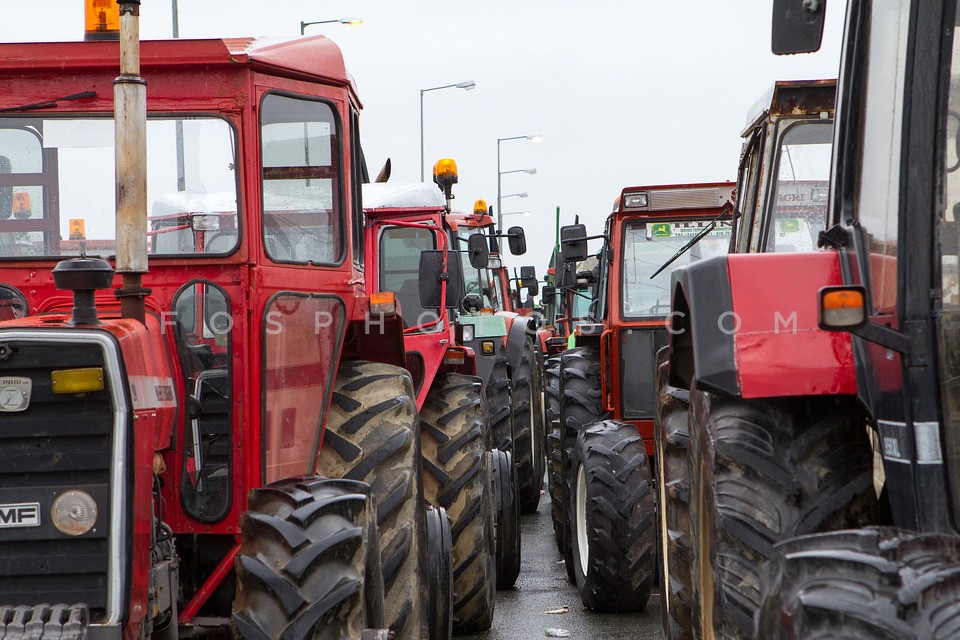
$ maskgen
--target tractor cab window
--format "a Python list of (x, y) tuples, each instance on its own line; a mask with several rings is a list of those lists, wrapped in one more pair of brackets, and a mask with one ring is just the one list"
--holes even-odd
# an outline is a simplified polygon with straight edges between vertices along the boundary
[[(115, 147), (114, 121), (109, 118), (58, 117), (54, 118), (0, 117), (0, 260), (85, 255), (108, 257), (116, 253)], [(237, 206), (236, 133), (226, 121), (210, 117), (150, 117), (147, 122), (147, 156), (148, 252), (154, 256), (228, 253), (236, 247), (239, 235)]]
[(953, 49), (947, 57), (952, 60), (949, 71), (949, 95), (943, 116), (945, 133), (944, 146), (943, 188), (945, 192), (943, 198), (944, 208), (940, 213), (939, 241), (941, 277), (942, 311), (939, 322), (939, 361), (941, 369), (941, 392), (944, 421), (943, 433), (945, 446), (944, 457), (947, 466), (954, 509), (954, 517), (960, 525), (960, 415), (960, 263), (960, 175), (960, 19), (952, 37)]
[(798, 122), (789, 126), (781, 137), (776, 165), (777, 177), (768, 201), (770, 213), (767, 223), (766, 252), (792, 252), (816, 250), (819, 233), (826, 227), (826, 221), (831, 163), (833, 125), (829, 122)]
[(425, 310), (420, 304), (419, 285), (419, 262), (422, 251), (435, 250), (435, 238), (432, 230), (407, 227), (387, 227), (381, 232), (379, 258), (380, 278), (379, 282), (380, 290), (393, 292), (401, 307), (401, 311), (405, 327), (418, 326), (435, 320), (437, 316), (434, 311)]
[(228, 297), (222, 289), (210, 282), (193, 282), (181, 289), (174, 300), (173, 326), (183, 374), (185, 391), (190, 396), (182, 440), (184, 462), (181, 474), (181, 490), (184, 509), (193, 517), (202, 521), (218, 521), (228, 512), (231, 498), (230, 492), (232, 471), (232, 382), (230, 368), (233, 321)]
[(678, 267), (711, 257), (727, 253), (732, 233), (732, 221), (719, 221), (714, 228), (659, 274), (651, 280), (651, 275), (655, 272), (694, 237), (710, 225), (710, 221), (674, 221), (659, 222), (627, 222), (624, 226), (624, 240), (623, 261), (621, 267), (622, 293), (622, 313), (624, 317), (632, 318), (665, 316), (670, 312), (671, 296), (670, 287), (672, 271)]
[(324, 101), (273, 94), (267, 94), (263, 99), (261, 109), (261, 141), (263, 220), (263, 237), (267, 256), (277, 262), (305, 264), (339, 264), (344, 258), (343, 203), (341, 193), (341, 146), (338, 120), (332, 107)]
[(765, 126), (757, 129), (746, 144), (739, 169), (738, 196), (739, 203), (738, 208), (743, 216), (735, 222), (736, 230), (735, 248), (739, 252), (745, 253), (751, 249), (755, 250), (758, 243), (760, 221), (757, 209), (757, 201), (763, 176), (760, 168), (765, 140)]
[(475, 294), (481, 296), (485, 308), (495, 308), (496, 291), (493, 284), (492, 275), (489, 269), (477, 269), (471, 265), (469, 254), (466, 250), (468, 245), (469, 237), (475, 233), (484, 231), (482, 229), (472, 228), (462, 228), (456, 233), (455, 248), (460, 251), (459, 255), (462, 262), (462, 268), (464, 280), (464, 295)]

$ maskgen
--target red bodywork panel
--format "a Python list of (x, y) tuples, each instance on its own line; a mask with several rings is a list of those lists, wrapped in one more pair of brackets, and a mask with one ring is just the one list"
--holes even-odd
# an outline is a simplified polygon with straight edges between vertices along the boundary
[[(854, 395), (858, 389), (850, 334), (845, 332), (827, 332), (818, 328), (818, 310), (819, 290), (825, 286), (842, 284), (839, 261), (836, 252), (731, 255), (727, 257), (734, 310), (741, 322), (734, 339), (736, 364), (742, 398), (819, 395)], [(784, 274), (793, 274), (789, 282), (784, 281)]]
[[(451, 371), (472, 375), (477, 374), (472, 349), (465, 347), (466, 361), (462, 366), (444, 365), (443, 360), (448, 349), (456, 344), (455, 330), (448, 309), (443, 309), (439, 315), (444, 327), (439, 331), (404, 331), (403, 340), (407, 357), (406, 368), (417, 373), (415, 384), (419, 384), (417, 395), (418, 408), (422, 408), (433, 382), (440, 373)], [(366, 264), (367, 270), (366, 285), (367, 295), (381, 291), (380, 276), (381, 257), (379, 253), (381, 231), (388, 226), (414, 226), (427, 228), (434, 232), (436, 246), (442, 250), (447, 248), (447, 237), (444, 231), (444, 207), (418, 207), (366, 209), (368, 222), (365, 230)], [(422, 364), (415, 360), (418, 354), (422, 360)], [(401, 306), (399, 310), (402, 317), (404, 311)], [(447, 259), (459, 259), (455, 255)]]

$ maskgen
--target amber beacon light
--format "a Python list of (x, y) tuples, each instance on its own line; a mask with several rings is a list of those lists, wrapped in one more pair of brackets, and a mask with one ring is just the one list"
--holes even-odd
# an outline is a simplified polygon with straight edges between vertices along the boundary
[(84, 0), (85, 8), (85, 18), (84, 41), (119, 40), (119, 27), (120, 23), (119, 12), (119, 6), (115, 0)]

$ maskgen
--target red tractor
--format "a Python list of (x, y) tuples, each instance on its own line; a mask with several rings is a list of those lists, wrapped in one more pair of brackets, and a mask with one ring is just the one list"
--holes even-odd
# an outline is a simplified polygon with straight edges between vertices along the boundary
[[(955, 638), (960, 599), (960, 470), (958, 466), (960, 339), (960, 284), (957, 216), (960, 211), (960, 161), (958, 157), (960, 16), (955, 2), (888, 2), (878, 6), (856, 0), (848, 3), (837, 112), (837, 131), (829, 209), (832, 226), (822, 237), (828, 269), (798, 301), (845, 356), (821, 371), (844, 385), (828, 390), (809, 387), (797, 403), (833, 402), (847, 411), (834, 417), (851, 427), (837, 439), (848, 449), (856, 446), (873, 459), (859, 461), (857, 481), (877, 485), (881, 527), (804, 536), (784, 541), (773, 549), (763, 576), (755, 632), (757, 637)], [(823, 5), (803, 8), (795, 2), (774, 2), (774, 52), (793, 53), (817, 49), (823, 29)], [(804, 265), (784, 265), (782, 274), (799, 274)], [(821, 511), (843, 500), (830, 501), (821, 497)], [(830, 469), (834, 459), (822, 457), (819, 466)], [(795, 354), (788, 354), (787, 365), (799, 362)]]
[[(473, 538), (454, 539), (455, 593), (490, 599), (491, 616), (493, 576), (499, 589), (513, 587), (520, 570), (519, 503), (511, 453), (494, 447), (491, 452), (494, 478), (497, 489), (490, 504), (484, 503), (482, 512), (473, 501), (449, 502), (458, 496), (444, 490), (476, 475), (477, 471), (460, 456), (452, 455), (452, 448), (489, 448), (498, 429), (511, 429), (510, 387), (502, 340), (507, 331), (501, 318), (484, 319), (461, 308), (466, 296), (464, 274), (487, 269), (489, 257), (486, 235), (476, 232), (462, 237), (469, 245), (461, 250), (456, 248), (460, 239), (451, 222), (460, 219), (434, 184), (365, 184), (366, 231), (368, 290), (391, 292), (400, 304), (405, 325), (404, 334), (407, 369), (412, 373), (417, 391), (423, 430), (443, 434), (447, 456), (441, 456), (442, 467), (426, 466), (428, 494), (436, 495), (451, 517), (453, 531), (460, 532), (465, 519), (486, 518), (492, 508), (498, 528), (495, 555), (477, 555)], [(485, 419), (482, 425), (462, 420), (462, 406), (467, 403), (485, 406)], [(445, 160), (439, 163), (435, 178), (450, 196), (454, 166)], [(496, 558), (496, 568), (488, 565), (491, 557)], [(478, 370), (487, 376), (477, 378)]]
[[(744, 140), (738, 174), (738, 213), (730, 253), (794, 253), (816, 249), (817, 234), (825, 228), (836, 87), (834, 80), (779, 81), (748, 111), (748, 124), (741, 134)], [(657, 429), (655, 433), (661, 539), (661, 604), (665, 632), (670, 639), (689, 638), (693, 632), (695, 605), (690, 567), (695, 551), (692, 547), (690, 515), (690, 434), (688, 423), (689, 388), (669, 385), (666, 360), (680, 361), (678, 354), (691, 347), (690, 340), (700, 340), (698, 348), (708, 351), (720, 343), (712, 338), (698, 337), (698, 331), (685, 332), (686, 324), (679, 324), (671, 336), (671, 347), (658, 355)], [(697, 322), (709, 322), (718, 332), (733, 330), (741, 317), (724, 310)], [(673, 322), (688, 323), (699, 313), (674, 299)], [(783, 308), (780, 332), (793, 329), (792, 312)], [(768, 374), (771, 383), (777, 378), (772, 371)], [(685, 290), (683, 285), (674, 284), (674, 290)]]
[[(362, 162), (358, 139), (359, 100), (336, 45), (321, 37), (273, 43), (239, 39), (138, 42), (138, 1), (120, 4), (121, 41), (0, 45), (0, 283), (0, 412), (3, 416), (0, 526), (0, 637), (61, 637), (166, 638), (233, 635), (246, 638), (347, 638), (449, 636), (449, 526), (440, 509), (426, 507), (420, 467), (438, 464), (443, 435), (420, 431), (413, 382), (405, 367), (402, 322), (391, 300), (367, 295), (363, 287)], [(449, 488), (472, 500), (488, 493), (485, 480)], [(480, 615), (459, 619), (465, 629), (489, 626)], [(471, 404), (463, 412), (480, 425), (483, 407)], [(96, 293), (115, 285), (114, 265), (124, 281), (116, 292)], [(483, 451), (465, 463), (482, 467)]]
[[(824, 251), (757, 255), (729, 255), (674, 273), (673, 310), (678, 311), (660, 391), (662, 424), (687, 424), (688, 453), (663, 463), (688, 477), (689, 511), (663, 506), (689, 528), (690, 625), (669, 637), (738, 638), (955, 638), (960, 598), (956, 392), (958, 275), (957, 225), (957, 21), (956, 4), (932, 1), (871, 3), (851, 0), (847, 12), (827, 210), (828, 228), (818, 239)], [(774, 50), (783, 54), (817, 49), (822, 35), (824, 2), (774, 1)], [(719, 316), (737, 322), (717, 328)]]
[[(667, 342), (670, 272), (681, 265), (695, 264), (728, 251), (734, 216), (734, 183), (628, 187), (621, 193), (601, 235), (592, 237), (604, 240), (599, 256), (600, 269), (596, 301), (592, 306), (590, 321), (576, 326), (575, 346), (562, 353), (558, 382), (562, 492), (565, 561), (585, 605), (599, 611), (619, 612), (643, 610), (651, 590), (657, 554), (654, 488), (649, 460), (653, 452), (654, 359), (659, 347)], [(560, 248), (563, 262), (571, 265), (588, 258), (586, 227), (581, 224), (561, 228)]]

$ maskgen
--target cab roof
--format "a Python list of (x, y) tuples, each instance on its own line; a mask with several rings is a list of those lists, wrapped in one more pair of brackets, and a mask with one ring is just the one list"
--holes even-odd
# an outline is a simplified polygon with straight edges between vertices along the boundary
[(835, 109), (836, 79), (824, 79), (820, 80), (807, 80), (777, 81), (748, 109), (746, 126), (741, 133), (741, 137), (749, 135), (761, 120), (769, 116), (792, 116), (815, 115), (825, 112), (832, 115)]
[[(354, 80), (346, 69), (341, 51), (335, 43), (322, 35), (299, 38), (246, 38), (154, 40), (141, 41), (141, 66), (144, 77), (148, 77), (150, 69), (166, 69), (181, 66), (229, 66), (246, 65), (255, 70), (270, 74), (322, 82), (351, 88), (356, 95)], [(119, 41), (95, 42), (0, 43), (0, 76), (26, 72), (63, 72), (67, 70), (119, 69)]]

